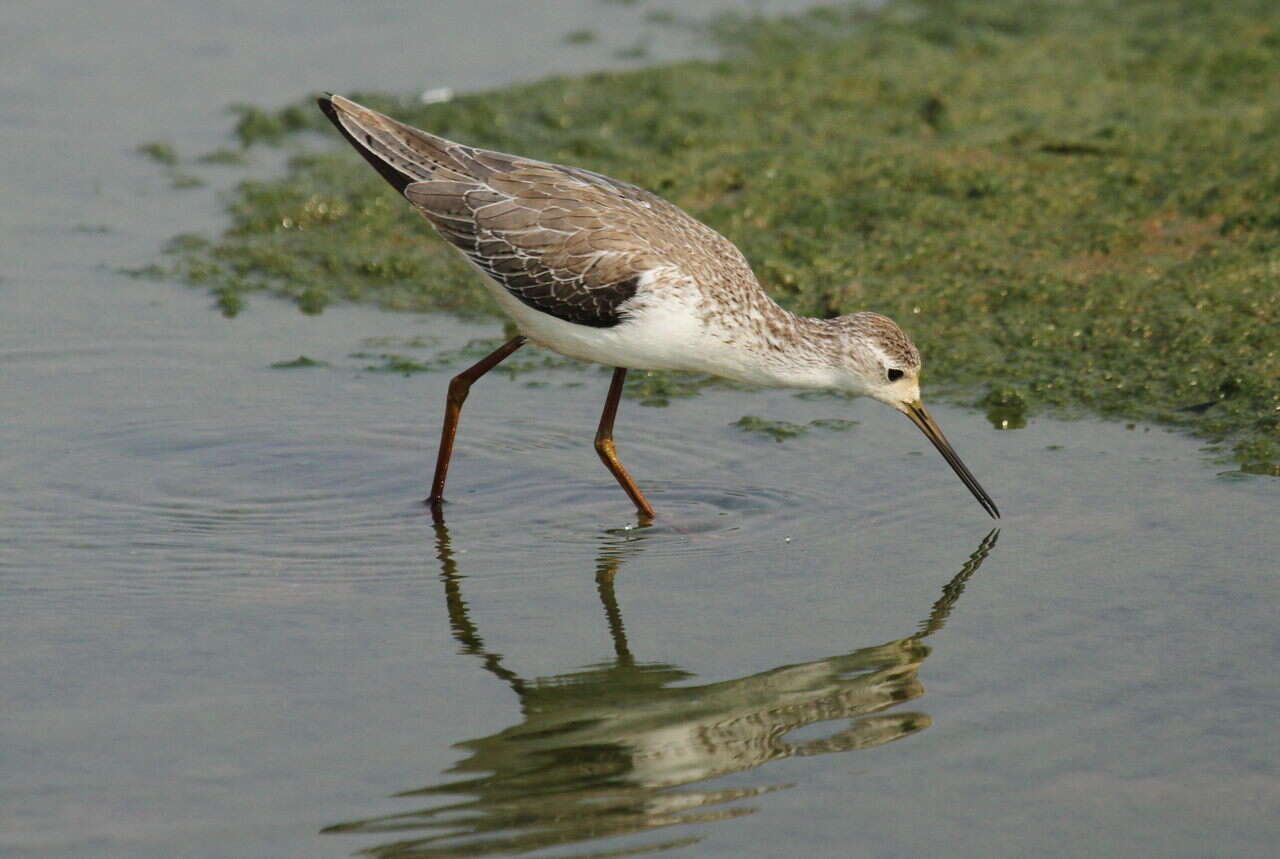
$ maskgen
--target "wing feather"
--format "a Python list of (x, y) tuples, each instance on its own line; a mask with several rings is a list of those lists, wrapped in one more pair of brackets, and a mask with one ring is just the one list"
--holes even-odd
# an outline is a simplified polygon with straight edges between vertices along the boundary
[(695, 281), (732, 275), (754, 281), (745, 260), (731, 243), (665, 200), (643, 189), (581, 168), (567, 167), (470, 147), (416, 129), (336, 95), (320, 101), (323, 110), (361, 154), (433, 224), (441, 235), (517, 299), (538, 310), (569, 322), (598, 327), (613, 326), (626, 319), (626, 307), (645, 273), (659, 267), (678, 269)]

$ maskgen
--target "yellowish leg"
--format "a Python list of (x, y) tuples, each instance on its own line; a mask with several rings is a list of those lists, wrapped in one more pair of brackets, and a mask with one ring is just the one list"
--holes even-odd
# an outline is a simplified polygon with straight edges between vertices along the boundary
[(611, 384), (595, 440), (595, 448), (601, 459), (628, 495), (643, 518), (652, 520), (655, 515), (654, 510), (617, 457), (613, 437), (613, 426), (627, 370), (626, 368), (615, 368)]
[(437, 513), (443, 502), (443, 492), (462, 406), (468, 396), (471, 385), (524, 344), (527, 338), (516, 336), (480, 361), (453, 378), (449, 386), (436, 466), (430, 495), (426, 501)]

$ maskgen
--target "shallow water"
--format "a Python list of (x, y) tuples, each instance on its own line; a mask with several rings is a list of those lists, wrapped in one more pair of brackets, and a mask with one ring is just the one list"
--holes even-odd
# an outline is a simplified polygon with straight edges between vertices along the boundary
[[(20, 856), (430, 856), (535, 850), (535, 855), (605, 855), (666, 848), (678, 855), (1269, 855), (1280, 824), (1274, 718), (1277, 702), (1275, 479), (1221, 474), (1192, 439), (1141, 426), (1034, 419), (1025, 430), (995, 432), (977, 412), (935, 406), (937, 419), (1006, 513), (999, 532), (907, 421), (870, 402), (717, 389), (655, 409), (624, 400), (617, 433), (620, 454), (662, 515), (643, 529), (589, 444), (609, 377), (593, 367), (488, 376), (467, 402), (443, 527), (421, 508), (448, 370), (410, 376), (368, 372), (357, 352), (399, 351), (425, 357), (499, 334), (499, 326), (340, 307), (312, 319), (266, 299), (232, 322), (208, 311), (209, 297), (173, 284), (136, 282), (112, 270), (146, 261), (172, 232), (217, 226), (214, 194), (176, 191), (131, 149), (141, 139), (172, 138), (195, 153), (222, 143), (222, 104), (240, 99), (285, 102), (316, 86), (478, 85), (610, 61), (609, 46), (564, 49), (562, 31), (633, 23), (640, 13), (610, 4), (556, 5), (565, 19), (509, 21), (481, 2), (446, 7), (470, 28), (488, 19), (500, 64), (460, 49), (438, 61), (457, 76), (405, 72), (386, 20), (358, 20), (347, 4), (194, 6), (173, 15), (140, 1), (120, 6), (113, 25), (58, 4), (0, 11), (7, 129), (18, 154), (0, 164), (6, 211), (0, 260), (0, 629), (1, 744), (7, 777), (0, 791), (0, 845)], [(857, 420), (848, 430), (817, 427), (782, 444), (733, 426), (745, 414), (790, 421)], [(390, 6), (391, 30), (429, 31), (413, 7)], [(327, 367), (272, 369), (303, 353)], [(333, 59), (340, 34), (363, 48)]]

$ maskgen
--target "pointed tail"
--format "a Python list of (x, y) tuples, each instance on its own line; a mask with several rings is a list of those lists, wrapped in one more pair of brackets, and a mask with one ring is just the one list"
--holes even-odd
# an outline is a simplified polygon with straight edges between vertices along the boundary
[(401, 193), (412, 183), (437, 178), (464, 178), (469, 172), (452, 151), (460, 148), (457, 144), (406, 125), (339, 95), (328, 94), (317, 99), (320, 109), (351, 144), (387, 181)]

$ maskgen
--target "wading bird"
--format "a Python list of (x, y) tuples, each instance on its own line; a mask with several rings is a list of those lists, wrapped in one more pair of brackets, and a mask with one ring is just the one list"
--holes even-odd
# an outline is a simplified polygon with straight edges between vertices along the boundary
[(439, 511), (461, 408), (473, 383), (529, 340), (566, 356), (615, 368), (595, 440), (596, 451), (645, 519), (655, 511), (616, 456), (612, 429), (627, 369), (695, 371), (757, 385), (836, 390), (874, 398), (903, 413), (925, 434), (992, 518), (1000, 517), (995, 503), (968, 470), (922, 404), (919, 390), (920, 354), (906, 334), (891, 319), (873, 312), (858, 312), (831, 319), (802, 318), (782, 308), (765, 293), (740, 251), (727, 239), (652, 192), (593, 172), (467, 146), (416, 129), (338, 95), (319, 98), (319, 108), (367, 161), (485, 275), (486, 285), (521, 333), (451, 380), (429, 504)]

